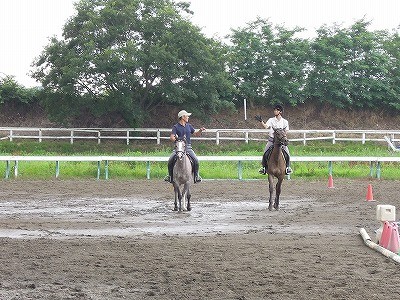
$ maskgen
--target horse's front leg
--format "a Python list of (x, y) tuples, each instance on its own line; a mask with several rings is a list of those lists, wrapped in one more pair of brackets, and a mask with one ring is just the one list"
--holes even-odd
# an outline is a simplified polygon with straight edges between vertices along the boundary
[(276, 193), (274, 205), (275, 210), (279, 210), (279, 199), (281, 191), (281, 187), (282, 185), (283, 179), (278, 179), (278, 181), (276, 185)]
[(182, 202), (183, 196), (184, 198), (183, 191), (182, 193), (178, 187), (178, 197), (179, 205), (179, 209), (178, 209), (180, 213), (182, 210)]
[(178, 211), (178, 199), (180, 203), (180, 193), (178, 185), (175, 183), (173, 183), (175, 197), (174, 202), (174, 211)]
[(186, 207), (189, 212), (191, 210), (190, 199), (191, 198), (190, 187), (189, 183), (186, 183), (185, 188), (186, 199), (187, 203), (186, 202), (187, 206)]
[(268, 208), (271, 212), (273, 205), (272, 200), (274, 188), (273, 181), (273, 177), (272, 175), (268, 175), (269, 189), (269, 204)]

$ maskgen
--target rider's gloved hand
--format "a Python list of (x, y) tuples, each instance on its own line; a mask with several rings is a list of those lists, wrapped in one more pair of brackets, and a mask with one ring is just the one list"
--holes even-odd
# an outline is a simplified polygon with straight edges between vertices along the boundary
[(257, 121), (262, 122), (262, 118), (261, 115), (256, 115), (255, 118)]

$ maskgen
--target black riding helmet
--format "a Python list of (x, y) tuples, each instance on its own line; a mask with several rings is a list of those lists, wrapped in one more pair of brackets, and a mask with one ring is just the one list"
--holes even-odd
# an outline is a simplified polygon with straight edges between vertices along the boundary
[(278, 104), (274, 106), (274, 111), (275, 109), (281, 111), (279, 112), (283, 113), (283, 109), (284, 110), (282, 106), (283, 105)]

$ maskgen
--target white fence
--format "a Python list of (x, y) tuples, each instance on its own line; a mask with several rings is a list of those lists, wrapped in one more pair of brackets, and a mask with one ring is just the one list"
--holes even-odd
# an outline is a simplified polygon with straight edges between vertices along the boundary
[[(150, 162), (167, 162), (169, 157), (164, 157), (140, 156), (142, 157), (126, 156), (0, 156), (0, 161), (6, 162), (5, 179), (10, 178), (12, 168), (14, 172), (14, 177), (18, 177), (19, 163), (21, 161), (30, 161), (55, 162), (55, 177), (58, 178), (60, 173), (60, 162), (97, 162), (97, 179), (99, 179), (104, 165), (104, 178), (109, 180), (109, 162), (114, 161), (133, 162), (146, 162), (146, 178), (150, 180)], [(333, 166), (333, 162), (370, 162), (370, 176), (375, 177), (379, 179), (381, 175), (381, 163), (386, 162), (400, 162), (400, 157), (307, 157), (291, 156), (291, 162), (327, 162), (328, 166), (329, 174), (332, 174)], [(199, 161), (230, 161), (237, 162), (238, 166), (238, 179), (242, 180), (242, 163), (246, 161), (261, 161), (261, 156), (198, 156)]]
[[(72, 144), (78, 140), (95, 140), (99, 145), (102, 141), (109, 140), (124, 140), (128, 146), (134, 140), (154, 140), (158, 145), (163, 140), (169, 141), (169, 136), (172, 129), (160, 128), (34, 128), (12, 127), (0, 127), (0, 140), (6, 140), (13, 141), (19, 139), (33, 139), (41, 142), (44, 140), (68, 140)], [(300, 142), (305, 145), (307, 141), (320, 140), (326, 140), (330, 141), (334, 144), (339, 141), (354, 141), (364, 143), (367, 141), (384, 142), (390, 140), (394, 148), (399, 148), (396, 146), (400, 141), (400, 130), (291, 130), (288, 135), (290, 142)], [(265, 141), (267, 136), (266, 129), (208, 129), (199, 137), (193, 137), (192, 140), (200, 140), (215, 141), (216, 145), (224, 141), (242, 141), (246, 143), (250, 141)]]

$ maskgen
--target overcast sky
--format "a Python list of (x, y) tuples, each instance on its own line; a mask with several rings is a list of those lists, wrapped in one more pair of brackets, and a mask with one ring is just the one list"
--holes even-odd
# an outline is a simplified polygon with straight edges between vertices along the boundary
[[(229, 33), (231, 28), (243, 27), (248, 22), (256, 20), (257, 16), (268, 19), (272, 23), (276, 25), (283, 25), (287, 28), (301, 27), (306, 28), (308, 36), (315, 36), (315, 30), (324, 24), (331, 25), (335, 23), (347, 26), (364, 17), (372, 22), (371, 30), (385, 29), (390, 30), (398, 28), (400, 24), (400, 0), (187, 0), (190, 4), (194, 15), (192, 19), (193, 23), (201, 27), (206, 35), (222, 37)], [(19, 83), (28, 87), (39, 85), (27, 74), (31, 69), (32, 60), (37, 57), (48, 43), (49, 37), (56, 35), (60, 37), (63, 25), (74, 13), (73, 3), (78, 0), (0, 0), (0, 76), (13, 75)]]

